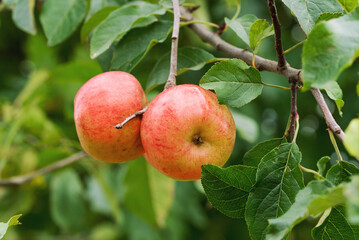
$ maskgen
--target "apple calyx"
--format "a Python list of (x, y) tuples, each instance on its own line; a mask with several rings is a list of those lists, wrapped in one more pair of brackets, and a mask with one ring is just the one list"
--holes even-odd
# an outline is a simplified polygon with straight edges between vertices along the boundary
[(194, 144), (199, 146), (203, 144), (203, 140), (199, 134), (195, 134), (192, 139), (192, 141)]

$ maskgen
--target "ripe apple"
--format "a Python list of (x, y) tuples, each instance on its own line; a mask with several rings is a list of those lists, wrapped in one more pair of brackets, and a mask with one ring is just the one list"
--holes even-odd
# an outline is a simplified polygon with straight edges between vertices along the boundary
[(120, 162), (132, 160), (143, 154), (143, 149), (140, 137), (140, 118), (136, 118), (129, 121), (120, 131), (114, 128), (115, 125), (122, 122), (128, 117), (145, 107), (148, 102), (145, 94), (138, 80), (132, 75), (128, 73), (119, 71), (113, 71), (100, 74), (92, 78), (84, 84), (76, 94), (74, 102), (74, 117), (77, 133), (81, 144), (84, 150), (90, 155), (99, 160), (110, 162)]
[(219, 166), (223, 166), (230, 156), (233, 150), (236, 132), (233, 118), (228, 108), (224, 105), (219, 104), (215, 93), (195, 85), (186, 84), (173, 87), (166, 90), (161, 93), (150, 103), (146, 112), (144, 113), (141, 124), (141, 137), (143, 146), (145, 151), (144, 155), (149, 164), (166, 175), (179, 180), (195, 180), (201, 178), (201, 165), (206, 164), (211, 164)]

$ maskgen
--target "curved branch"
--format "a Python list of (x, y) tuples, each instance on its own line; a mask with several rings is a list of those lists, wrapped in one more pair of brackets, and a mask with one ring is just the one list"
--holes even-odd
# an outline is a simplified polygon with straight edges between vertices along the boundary
[(88, 156), (87, 153), (81, 151), (66, 158), (56, 162), (51, 165), (28, 174), (22, 176), (12, 177), (4, 180), (0, 180), (0, 186), (14, 186), (24, 184), (37, 177), (53, 171), (62, 168), (79, 160), (87, 156)]
[[(216, 50), (224, 53), (229, 56), (234, 58), (238, 58), (244, 61), (249, 65), (252, 65), (252, 60), (253, 54), (248, 51), (234, 46), (221, 39), (218, 35), (210, 31), (198, 24), (193, 24), (189, 26), (200, 39), (204, 42), (208, 43), (213, 46)], [(281, 71), (277, 67), (278, 63), (274, 61), (257, 56), (255, 56), (255, 60), (256, 68), (261, 71), (263, 70), (280, 74), (284, 76), (297, 82), (302, 83), (302, 77), (301, 70), (291, 67), (289, 67)], [(319, 89), (310, 89), (317, 102), (323, 114), (325, 119), (328, 126), (336, 135), (342, 142), (345, 136), (343, 131), (340, 127), (336, 122), (331, 113)], [(182, 16), (188, 20), (193, 20), (193, 17), (185, 8), (181, 8), (181, 12)]]

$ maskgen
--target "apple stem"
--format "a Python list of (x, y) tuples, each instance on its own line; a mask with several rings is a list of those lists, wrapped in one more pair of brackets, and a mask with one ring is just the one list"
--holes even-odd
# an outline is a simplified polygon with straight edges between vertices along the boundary
[(170, 68), (170, 72), (166, 83), (164, 89), (165, 90), (176, 85), (177, 69), (177, 63), (178, 43), (179, 30), (180, 22), (180, 18), (179, 1), (177, 0), (172, 0), (173, 7), (174, 13), (173, 29), (172, 34), (171, 58)]
[(147, 109), (148, 108), (146, 105), (146, 107), (130, 116), (125, 119), (122, 123), (118, 124), (115, 126), (113, 127), (117, 129), (122, 129), (126, 123), (127, 123), (131, 120), (135, 118), (143, 115)]

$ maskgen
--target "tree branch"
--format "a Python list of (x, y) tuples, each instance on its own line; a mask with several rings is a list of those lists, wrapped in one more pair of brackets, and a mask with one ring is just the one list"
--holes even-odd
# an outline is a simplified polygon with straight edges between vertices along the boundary
[[(193, 24), (189, 26), (200, 39), (204, 42), (208, 43), (213, 46), (216, 50), (224, 53), (229, 56), (234, 58), (238, 58), (244, 61), (249, 65), (253, 64), (252, 61), (253, 54), (248, 51), (234, 46), (221, 39), (218, 35), (210, 31), (203, 27), (199, 24)], [(281, 71), (277, 68), (278, 64), (277, 62), (270, 60), (257, 56), (255, 56), (256, 68), (261, 71), (265, 70), (271, 72), (278, 73), (297, 82), (302, 82), (302, 77), (300, 69), (293, 68), (289, 66), (285, 69)], [(325, 119), (328, 126), (337, 136), (342, 142), (344, 138), (344, 133), (340, 127), (336, 122), (329, 110), (327, 105), (322, 95), (318, 89), (310, 89), (317, 102), (323, 114)], [(184, 8), (181, 8), (181, 12), (182, 16), (188, 20), (193, 20), (193, 16)]]
[(281, 71), (288, 67), (286, 62), (285, 57), (283, 53), (283, 49), (281, 37), (281, 30), (280, 25), (274, 0), (268, 0), (268, 6), (272, 20), (273, 25), (275, 34), (275, 49), (277, 53), (278, 61), (278, 70)]
[(115, 126), (113, 127), (117, 129), (122, 129), (126, 123), (127, 123), (131, 120), (139, 116), (142, 116), (144, 114), (148, 107), (146, 105), (146, 107), (130, 116), (125, 119), (122, 123), (118, 124)]
[(53, 171), (62, 168), (79, 160), (83, 158), (88, 155), (86, 153), (81, 151), (66, 158), (58, 161), (55, 163), (46, 167), (33, 172), (22, 176), (12, 177), (4, 180), (0, 180), (0, 186), (14, 186), (24, 184), (37, 177)]
[(344, 140), (345, 135), (343, 131), (339, 125), (337, 123), (331, 113), (328, 107), (322, 94), (319, 89), (311, 89), (311, 91), (317, 102), (322, 112), (325, 119), (327, 125), (331, 131), (335, 133), (338, 138), (342, 141)]
[(177, 62), (178, 42), (180, 19), (181, 16), (180, 11), (179, 0), (172, 0), (173, 7), (174, 13), (174, 18), (172, 36), (171, 56), (170, 71), (169, 76), (166, 83), (164, 88), (165, 90), (176, 85), (177, 69)]
[(294, 81), (296, 80), (290, 78), (289, 80), (291, 88), (291, 106), (290, 121), (289, 134), (290, 132), (291, 141), (293, 142), (294, 137), (295, 133), (295, 126), (297, 116), (298, 118), (297, 107), (297, 81)]

